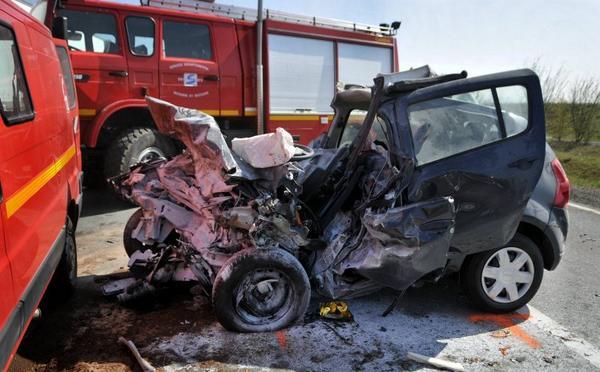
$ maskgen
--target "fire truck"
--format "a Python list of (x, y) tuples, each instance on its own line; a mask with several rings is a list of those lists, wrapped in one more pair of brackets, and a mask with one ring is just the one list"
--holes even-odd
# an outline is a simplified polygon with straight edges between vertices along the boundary
[(224, 132), (229, 138), (273, 131), (279, 126), (288, 130), (297, 142), (306, 143), (328, 129), (334, 115), (330, 103), (339, 84), (371, 85), (373, 75), (398, 71), (397, 47), (394, 36), (401, 23), (369, 25), (345, 21), (297, 15), (264, 9), (251, 9), (192, 0), (153, 1), (145, 0), (138, 6), (94, 0), (58, 0), (54, 14), (67, 18), (68, 39), (78, 94), (82, 142), (86, 155), (87, 171), (103, 169), (106, 177), (126, 172), (134, 163), (174, 155), (178, 150), (178, 144), (157, 132), (144, 100), (145, 95), (157, 97), (177, 105), (198, 109), (215, 117)]

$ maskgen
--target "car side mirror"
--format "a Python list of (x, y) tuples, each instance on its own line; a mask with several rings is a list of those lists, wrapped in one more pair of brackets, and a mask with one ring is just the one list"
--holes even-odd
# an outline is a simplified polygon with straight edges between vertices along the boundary
[(65, 17), (58, 16), (53, 18), (52, 25), (52, 36), (59, 39), (66, 40), (67, 38), (68, 33), (67, 22), (67, 18)]

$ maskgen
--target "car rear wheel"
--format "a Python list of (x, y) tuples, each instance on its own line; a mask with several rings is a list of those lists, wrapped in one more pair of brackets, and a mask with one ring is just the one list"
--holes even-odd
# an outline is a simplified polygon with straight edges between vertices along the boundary
[(110, 178), (128, 172), (130, 167), (138, 163), (163, 158), (169, 158), (177, 154), (177, 148), (172, 140), (154, 129), (150, 128), (130, 128), (121, 133), (108, 148), (105, 154), (104, 171), (105, 178)]
[(213, 284), (212, 297), (213, 304), (218, 320), (226, 329), (241, 332), (262, 332), (275, 331), (289, 326), (305, 315), (310, 299), (310, 285), (308, 277), (303, 267), (295, 257), (286, 251), (279, 249), (247, 249), (234, 254), (219, 271)]
[(477, 254), (469, 258), (463, 267), (461, 279), (466, 292), (474, 305), (486, 311), (495, 312), (508, 312), (513, 311), (528, 303), (538, 290), (543, 276), (543, 260), (540, 250), (535, 243), (525, 236), (518, 233), (506, 246)]

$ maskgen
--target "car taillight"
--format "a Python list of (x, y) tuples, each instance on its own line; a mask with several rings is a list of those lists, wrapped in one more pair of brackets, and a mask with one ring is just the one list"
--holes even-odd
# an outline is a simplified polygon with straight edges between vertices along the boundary
[(566, 206), (569, 201), (570, 193), (570, 183), (566, 174), (566, 173), (557, 157), (551, 163), (553, 172), (557, 183), (556, 193), (554, 199), (554, 205), (557, 207), (562, 208)]

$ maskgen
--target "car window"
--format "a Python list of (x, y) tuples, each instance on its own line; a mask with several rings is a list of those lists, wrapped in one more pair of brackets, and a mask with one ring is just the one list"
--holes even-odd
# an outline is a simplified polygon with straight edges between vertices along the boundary
[(117, 26), (115, 17), (110, 14), (94, 12), (62, 9), (58, 12), (62, 16), (67, 17), (68, 30), (67, 41), (70, 49), (80, 51), (99, 53), (118, 54), (120, 50), (117, 31)]
[(126, 27), (130, 52), (137, 56), (152, 56), (154, 53), (154, 23), (150, 18), (144, 17), (127, 17), (126, 22)]
[(168, 57), (191, 58), (208, 60), (212, 58), (212, 54), (209, 29), (208, 25), (171, 21), (163, 21), (163, 44), (164, 56)]
[(20, 56), (13, 32), (7, 27), (0, 25), (0, 109), (4, 122), (8, 125), (27, 121), (32, 119), (34, 115), (30, 96), (24, 74)]
[(64, 47), (56, 47), (57, 52), (61, 66), (61, 68), (63, 75), (63, 79), (67, 92), (66, 96), (69, 109), (74, 109), (76, 102), (76, 93), (73, 79), (71, 66), (69, 56), (67, 51)]
[(521, 86), (510, 86), (506, 87), (500, 87), (496, 89), (500, 106), (502, 109), (503, 119), (505, 124), (507, 136), (510, 137), (522, 132), (527, 128), (528, 118), (528, 108), (527, 91), (525, 87)]
[[(340, 139), (338, 147), (342, 147), (346, 145), (350, 145), (358, 133), (364, 121), (367, 111), (365, 110), (354, 109), (349, 114)], [(374, 121), (369, 137), (372, 142), (378, 142), (389, 148), (386, 133), (386, 125), (383, 119), (379, 116), (377, 116)]]
[[(520, 86), (510, 86), (476, 91), (439, 98), (413, 104), (408, 109), (410, 126), (415, 154), (419, 165), (428, 163), (497, 141), (504, 138), (503, 129), (505, 128), (508, 137), (517, 134), (527, 129), (527, 93), (525, 88)], [(498, 98), (499, 105), (497, 108), (494, 95)], [(498, 112), (502, 112), (502, 119), (498, 117)]]

